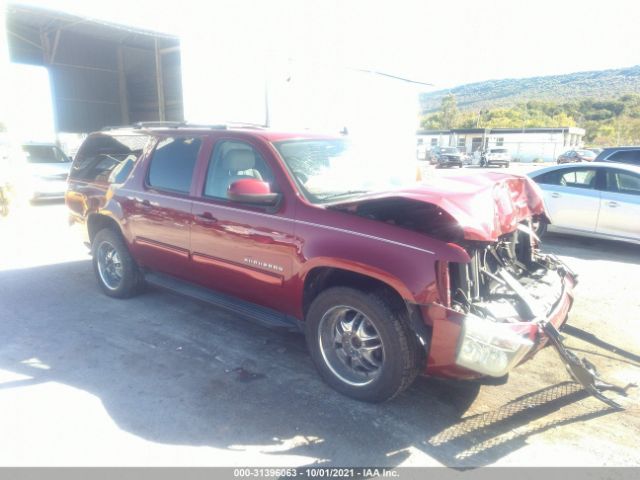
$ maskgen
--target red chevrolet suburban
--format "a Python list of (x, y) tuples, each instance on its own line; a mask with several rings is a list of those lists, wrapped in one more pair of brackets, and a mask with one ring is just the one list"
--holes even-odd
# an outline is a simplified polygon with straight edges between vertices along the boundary
[(485, 173), (402, 186), (370, 177), (347, 137), (278, 132), (261, 128), (161, 123), (106, 129), (88, 136), (72, 164), (66, 195), (71, 224), (81, 227), (91, 249), (97, 281), (106, 295), (122, 298), (136, 294), (143, 284), (152, 284), (207, 301), (269, 326), (304, 331), (311, 356), (322, 378), (335, 389), (353, 398), (383, 402), (409, 386), (418, 374), (455, 378), (502, 377), (545, 345), (566, 320), (573, 301), (574, 274), (558, 259), (540, 252), (533, 228), (537, 220), (547, 220), (537, 186), (526, 177), (501, 173)]

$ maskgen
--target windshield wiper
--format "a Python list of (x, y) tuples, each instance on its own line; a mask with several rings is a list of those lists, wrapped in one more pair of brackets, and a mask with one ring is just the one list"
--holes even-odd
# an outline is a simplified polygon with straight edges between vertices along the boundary
[(338, 198), (340, 197), (354, 195), (358, 194), (369, 193), (369, 190), (348, 190), (350, 191), (341, 192), (332, 194), (322, 197), (323, 202), (325, 200)]

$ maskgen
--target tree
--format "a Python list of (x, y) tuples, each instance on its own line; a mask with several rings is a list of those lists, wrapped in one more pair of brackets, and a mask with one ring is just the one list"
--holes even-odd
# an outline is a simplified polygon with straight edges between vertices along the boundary
[(587, 145), (640, 144), (640, 94), (630, 93), (614, 98), (578, 98), (563, 102), (556, 102), (552, 100), (522, 100), (507, 106), (499, 105), (489, 106), (483, 105), (480, 111), (466, 110), (458, 111), (456, 98), (450, 94), (443, 98), (439, 110), (424, 117), (421, 123), (424, 129), (478, 128), (524, 128), (547, 127), (565, 127), (578, 126), (586, 129), (584, 140)]
[(455, 96), (451, 93), (442, 98), (441, 109), (441, 116), (442, 128), (447, 129), (451, 129), (456, 127), (458, 119), (459, 113)]

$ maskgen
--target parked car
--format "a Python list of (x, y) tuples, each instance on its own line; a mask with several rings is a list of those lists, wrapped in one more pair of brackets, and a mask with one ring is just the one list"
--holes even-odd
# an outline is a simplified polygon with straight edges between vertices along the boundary
[(431, 155), (432, 163), (435, 163), (437, 168), (451, 167), (456, 166), (461, 168), (463, 165), (463, 161), (462, 156), (458, 149), (454, 147), (433, 147), (431, 150)]
[(480, 165), (483, 167), (494, 166), (494, 165), (508, 167), (511, 161), (511, 154), (507, 148), (499, 147), (492, 147), (481, 153)]
[(607, 147), (596, 157), (595, 161), (612, 162), (625, 163), (640, 166), (640, 146), (629, 146), (625, 147)]
[(26, 143), (21, 146), (19, 155), (11, 160), (11, 168), (14, 169), (16, 195), (32, 200), (63, 198), (67, 187), (67, 179), (71, 165), (71, 159), (65, 155), (59, 147), (52, 143)]
[(429, 157), (429, 153), (426, 144), (421, 140), (423, 139), (419, 139), (416, 148), (416, 157), (418, 161), (428, 161)]
[(461, 158), (464, 165), (472, 165), (473, 163), (474, 158), (472, 154), (463, 151), (462, 153), (461, 151)]
[(571, 150), (567, 151), (560, 155), (557, 159), (558, 164), (570, 163), (585, 162), (590, 162), (595, 160), (596, 155), (593, 151), (586, 149), (581, 150)]
[(572, 164), (548, 167), (529, 173), (530, 177), (541, 187), (548, 216), (548, 221), (542, 220), (537, 227), (537, 235), (543, 235), (547, 230), (586, 236), (612, 239), (636, 243), (640, 243), (640, 167), (624, 164), (592, 162), (588, 164)]
[[(407, 388), (418, 374), (463, 379), (504, 376), (549, 342), (559, 342), (556, 329), (563, 325), (573, 302), (574, 273), (555, 257), (542, 253), (529, 226), (547, 217), (535, 183), (526, 177), (492, 173), (440, 180), (432, 185), (374, 186), (367, 175), (344, 173), (361, 172), (348, 138), (273, 131), (253, 128), (197, 127), (179, 124), (140, 126), (95, 132), (86, 139), (73, 162), (66, 199), (72, 225), (80, 228), (91, 251), (97, 281), (104, 294), (122, 299), (137, 294), (145, 283), (193, 296), (267, 325), (304, 332), (311, 357), (324, 381), (343, 394), (365, 401), (385, 401)], [(575, 358), (565, 360), (575, 368), (587, 368)]]

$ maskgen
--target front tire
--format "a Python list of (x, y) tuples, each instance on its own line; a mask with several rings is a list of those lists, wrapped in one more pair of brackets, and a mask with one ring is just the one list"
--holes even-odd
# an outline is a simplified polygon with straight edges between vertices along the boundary
[(544, 237), (547, 232), (547, 230), (548, 222), (543, 219), (538, 219), (532, 223), (532, 227), (534, 232), (538, 237), (540, 240)]
[(315, 365), (324, 381), (340, 393), (355, 399), (370, 402), (381, 402), (391, 399), (412, 384), (420, 369), (422, 357), (416, 336), (410, 329), (404, 313), (391, 310), (389, 305), (378, 296), (347, 287), (335, 287), (322, 292), (312, 303), (307, 316), (307, 344)]
[(137, 265), (130, 254), (122, 236), (114, 230), (108, 228), (98, 231), (92, 243), (92, 253), (94, 270), (99, 285), (106, 295), (117, 298), (129, 298), (137, 293), (142, 282), (140, 273)]

